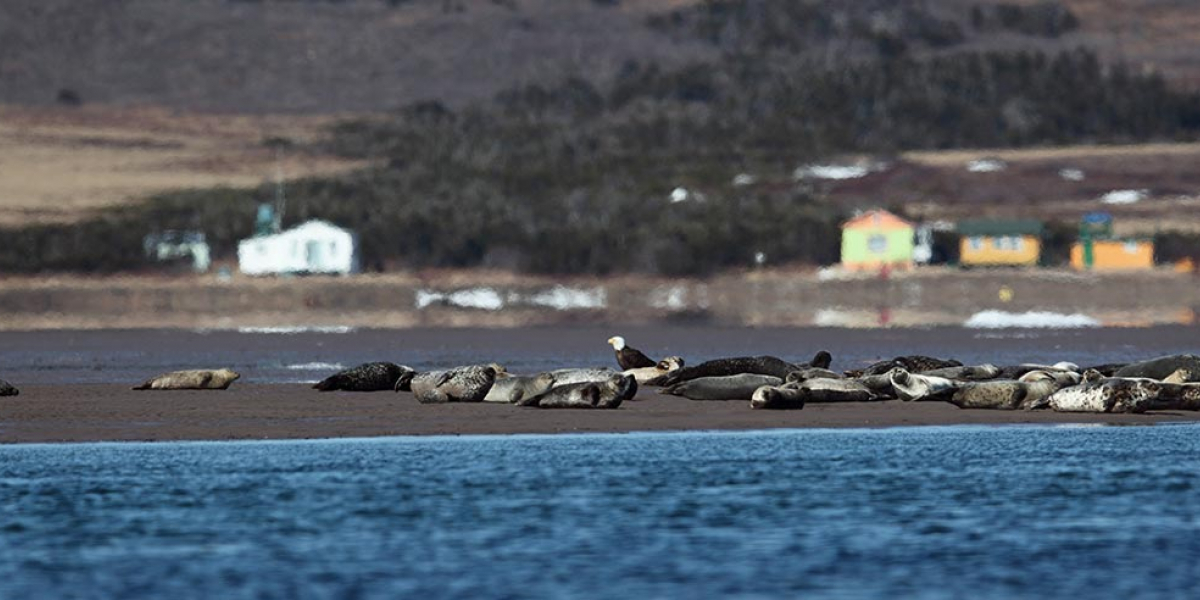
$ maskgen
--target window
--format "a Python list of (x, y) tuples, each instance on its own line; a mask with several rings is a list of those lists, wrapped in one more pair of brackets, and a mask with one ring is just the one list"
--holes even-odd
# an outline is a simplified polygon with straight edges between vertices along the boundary
[(1007, 238), (1003, 236), (997, 236), (992, 239), (994, 249), (1003, 250), (1007, 248)]
[(1012, 242), (1012, 246), (1014, 250), (1019, 251), (1023, 251), (1023, 238), (1018, 236), (1014, 236)]
[(867, 245), (869, 253), (878, 254), (884, 254), (887, 250), (887, 239), (884, 235), (874, 234), (869, 237)]
[(983, 246), (983, 239), (978, 236), (973, 236), (969, 238), (969, 243), (970, 249), (975, 251), (982, 250)]
[(1136, 254), (1138, 250), (1138, 246), (1139, 244), (1135, 241), (1126, 241), (1123, 245), (1124, 251), (1129, 254)]

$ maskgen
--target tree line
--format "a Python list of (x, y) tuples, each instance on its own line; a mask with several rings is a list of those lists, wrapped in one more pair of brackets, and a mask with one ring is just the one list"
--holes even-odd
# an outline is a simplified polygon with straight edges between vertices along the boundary
[[(759, 252), (770, 262), (836, 263), (840, 236), (837, 225), (847, 214), (789, 176), (794, 167), (832, 154), (848, 152), (887, 154), (902, 150), (1164, 140), (1193, 136), (1200, 128), (1200, 97), (1168, 87), (1160, 76), (1103, 63), (1086, 48), (1056, 52), (947, 52), (925, 56), (878, 54), (830, 63), (779, 47), (771, 36), (752, 36), (754, 52), (727, 52), (714, 60), (676, 67), (631, 63), (604, 85), (581, 77), (514, 87), (485, 103), (454, 109), (435, 101), (412, 104), (386, 116), (346, 120), (331, 129), (320, 150), (374, 161), (378, 166), (347, 175), (289, 182), (287, 224), (320, 217), (356, 231), (366, 269), (487, 266), (539, 273), (651, 273), (692, 276), (752, 264)], [(204, 230), (218, 258), (232, 256), (238, 239), (251, 235), (256, 205), (272, 195), (267, 187), (247, 190), (220, 189), (164, 194), (75, 226), (40, 226), (0, 232), (8, 242), (0, 250), (0, 271), (25, 272), (48, 270), (114, 271), (147, 268), (140, 237), (164, 229)], [(744, 1), (766, 11), (755, 18), (767, 23), (773, 11), (802, 11), (804, 3)], [(676, 187), (688, 191), (675, 203), (670, 196)], [(999, 13), (988, 12), (979, 17), (982, 27)]]

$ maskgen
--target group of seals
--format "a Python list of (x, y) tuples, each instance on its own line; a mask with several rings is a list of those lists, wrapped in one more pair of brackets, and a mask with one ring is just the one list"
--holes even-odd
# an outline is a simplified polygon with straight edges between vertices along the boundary
[[(1050, 365), (1028, 364), (1000, 367), (991, 364), (963, 365), (960, 361), (919, 355), (901, 356), (842, 373), (831, 370), (832, 355), (821, 350), (808, 363), (794, 364), (774, 356), (732, 357), (706, 361), (689, 367), (676, 355), (657, 362), (627, 344), (621, 335), (608, 340), (615, 350), (619, 371), (606, 367), (561, 369), (525, 376), (510, 375), (500, 365), (473, 365), (423, 372), (390, 362), (370, 362), (335, 373), (312, 386), (318, 391), (407, 391), (423, 404), (459, 402), (490, 402), (542, 408), (616, 408), (635, 397), (640, 386), (663, 386), (659, 393), (703, 401), (748, 400), (755, 409), (798, 409), (809, 403), (862, 402), (891, 399), (946, 402), (958, 407), (1009, 410), (1048, 409), (1067, 412), (1136, 413), (1151, 410), (1200, 410), (1200, 356), (1189, 354), (1165, 356), (1135, 363), (1099, 365), (1084, 369), (1069, 361)], [(176, 371), (155, 376), (133, 390), (224, 390), (241, 376), (230, 369)], [(6, 381), (0, 380), (0, 396), (14, 396), (20, 392)]]

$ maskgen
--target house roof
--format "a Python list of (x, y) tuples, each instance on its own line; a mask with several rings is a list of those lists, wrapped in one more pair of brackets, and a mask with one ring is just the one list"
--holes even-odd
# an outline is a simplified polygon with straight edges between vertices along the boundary
[(914, 228), (913, 224), (905, 220), (886, 210), (871, 210), (849, 220), (842, 224), (842, 229), (864, 228), (887, 229)]
[(962, 235), (977, 236), (1010, 235), (1041, 235), (1044, 228), (1043, 222), (1033, 219), (977, 219), (960, 221), (957, 227), (958, 232)]

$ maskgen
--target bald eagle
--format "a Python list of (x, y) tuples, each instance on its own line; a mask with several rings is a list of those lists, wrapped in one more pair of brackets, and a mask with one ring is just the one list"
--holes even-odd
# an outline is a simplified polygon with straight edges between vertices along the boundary
[(622, 370), (626, 370), (640, 368), (655, 367), (657, 362), (649, 358), (639, 350), (627, 346), (623, 337), (619, 336), (614, 336), (607, 341), (615, 349), (616, 359), (618, 364)]

